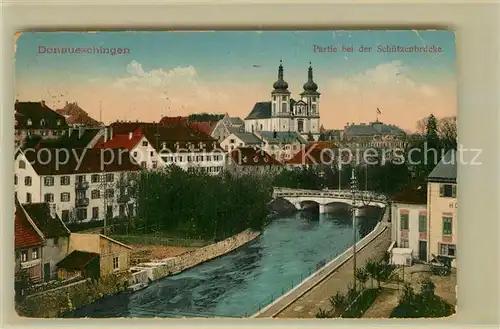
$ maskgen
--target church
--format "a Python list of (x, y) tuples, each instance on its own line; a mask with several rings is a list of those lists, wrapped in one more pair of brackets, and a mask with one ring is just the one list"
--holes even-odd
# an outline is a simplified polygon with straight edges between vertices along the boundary
[(245, 119), (245, 131), (255, 133), (266, 131), (273, 132), (296, 132), (306, 139), (310, 139), (312, 134), (313, 140), (318, 140), (320, 133), (320, 121), (319, 102), (320, 94), (318, 91), (318, 86), (313, 79), (313, 70), (310, 62), (308, 70), (308, 80), (303, 86), (303, 90), (300, 94), (300, 100), (291, 99), (291, 93), (288, 89), (288, 84), (284, 79), (284, 69), (281, 60), (278, 70), (278, 79), (273, 85), (273, 90), (270, 96), (270, 101), (265, 101), (257, 102), (250, 113)]

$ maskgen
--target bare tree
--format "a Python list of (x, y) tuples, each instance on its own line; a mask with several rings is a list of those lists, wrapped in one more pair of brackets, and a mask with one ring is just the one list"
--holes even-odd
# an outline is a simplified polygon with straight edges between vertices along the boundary
[(456, 140), (457, 138), (457, 120), (456, 116), (452, 116), (454, 117), (447, 117), (443, 118), (438, 121), (438, 133), (440, 137), (440, 138), (448, 140)]

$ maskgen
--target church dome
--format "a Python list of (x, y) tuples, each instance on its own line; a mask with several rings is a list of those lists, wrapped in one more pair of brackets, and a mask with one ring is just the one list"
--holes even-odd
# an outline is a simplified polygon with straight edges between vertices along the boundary
[(311, 62), (308, 71), (308, 80), (303, 86), (304, 91), (307, 92), (311, 92), (316, 93), (318, 89), (318, 85), (313, 81), (313, 70), (311, 64)]
[(280, 90), (280, 91), (289, 89), (288, 88), (288, 83), (284, 80), (283, 75), (284, 77), (284, 72), (282, 62), (281, 60), (280, 63), (278, 70), (278, 80), (273, 84), (273, 88), (276, 90)]

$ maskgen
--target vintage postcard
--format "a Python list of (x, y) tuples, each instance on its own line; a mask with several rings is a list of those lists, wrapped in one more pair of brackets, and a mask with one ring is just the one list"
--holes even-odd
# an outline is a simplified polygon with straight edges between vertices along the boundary
[(327, 31), (92, 32), (29, 32), (16, 34), (15, 167), (14, 177), (15, 297), (17, 313), (23, 317), (98, 318), (132, 317), (147, 318), (387, 318), (448, 317), (456, 312), (457, 258), (457, 167), (455, 41), (453, 32), (435, 30)]

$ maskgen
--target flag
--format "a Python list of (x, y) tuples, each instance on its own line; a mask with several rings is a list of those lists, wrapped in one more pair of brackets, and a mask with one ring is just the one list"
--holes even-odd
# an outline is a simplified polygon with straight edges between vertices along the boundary
[(381, 112), (379, 108), (377, 108), (377, 114), (381, 114)]

